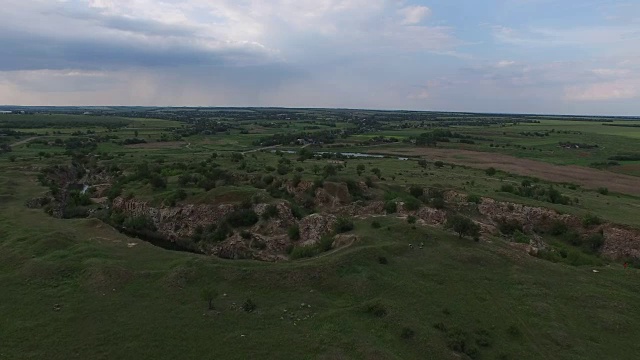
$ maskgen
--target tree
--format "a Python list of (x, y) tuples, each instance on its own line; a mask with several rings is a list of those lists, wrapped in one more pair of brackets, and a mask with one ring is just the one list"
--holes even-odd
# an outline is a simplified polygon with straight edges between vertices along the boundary
[(334, 176), (338, 173), (337, 172), (336, 167), (330, 164), (329, 164), (324, 167), (324, 173), (325, 177)]
[(422, 187), (416, 186), (411, 186), (410, 190), (410, 194), (415, 197), (418, 198), (420, 198), (424, 193)]
[(485, 173), (489, 176), (494, 176), (497, 172), (497, 170), (493, 167), (491, 167), (487, 169), (486, 168)]
[(211, 288), (204, 288), (201, 293), (202, 299), (208, 303), (208, 310), (214, 310), (213, 301), (218, 295), (218, 293), (215, 289)]
[(423, 159), (422, 159), (418, 161), (418, 165), (422, 167), (422, 168), (426, 168), (428, 164), (427, 160)]
[(444, 166), (444, 162), (440, 161), (437, 161), (433, 164), (438, 168), (442, 168)]
[(381, 178), (381, 170), (378, 168), (375, 168), (371, 169), (371, 172), (377, 176), (379, 178)]
[(458, 214), (453, 216), (448, 219), (446, 224), (447, 228), (452, 228), (459, 236), (461, 238), (464, 236), (470, 236), (474, 238), (478, 238), (480, 231), (480, 226), (476, 224), (470, 219)]
[(362, 174), (365, 170), (365, 165), (363, 164), (358, 164), (356, 169), (357, 171), (358, 176), (361, 176)]
[(315, 164), (314, 164), (312, 168), (313, 173), (316, 175), (319, 173), (321, 169), (319, 165)]
[(134, 132), (134, 136), (136, 139), (139, 135), (139, 132), (140, 131), (136, 130)]

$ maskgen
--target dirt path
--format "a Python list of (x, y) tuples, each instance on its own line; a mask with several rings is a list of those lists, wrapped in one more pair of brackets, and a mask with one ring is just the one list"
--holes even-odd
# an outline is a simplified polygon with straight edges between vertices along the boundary
[(280, 145), (276, 145), (272, 146), (266, 147), (250, 150), (241, 153), (244, 155), (246, 154), (260, 151), (265, 150), (276, 148), (282, 146)]
[(381, 152), (388, 154), (400, 155), (421, 156), (431, 160), (436, 160), (483, 169), (491, 167), (516, 174), (535, 177), (550, 181), (573, 183), (589, 188), (607, 187), (610, 191), (636, 195), (640, 195), (640, 177), (631, 176), (585, 167), (573, 165), (562, 166), (529, 159), (519, 158), (503, 154), (471, 151), (467, 150), (408, 147), (401, 149), (386, 149), (382, 151), (371, 151), (372, 153)]
[(31, 137), (26, 139), (25, 139), (12, 144), (9, 146), (13, 147), (25, 144), (29, 142), (38, 138), (39, 137)]

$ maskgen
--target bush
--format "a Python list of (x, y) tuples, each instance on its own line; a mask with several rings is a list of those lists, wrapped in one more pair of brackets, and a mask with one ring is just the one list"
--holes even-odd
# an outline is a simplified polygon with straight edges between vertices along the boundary
[(482, 202), (482, 198), (478, 195), (472, 194), (473, 195), (468, 195), (467, 200), (467, 202), (472, 203), (479, 204)]
[(386, 316), (387, 315), (387, 311), (384, 305), (377, 302), (376, 303), (368, 304), (365, 309), (365, 312), (373, 315), (376, 317), (381, 318)]
[(503, 184), (500, 189), (501, 192), (514, 193), (516, 193), (516, 189), (515, 189), (514, 185), (510, 184)]
[(265, 220), (269, 220), (270, 218), (277, 217), (278, 215), (278, 209), (276, 205), (274, 204), (269, 204), (265, 209), (264, 213), (262, 214), (262, 218)]
[(294, 217), (299, 220), (300, 219), (302, 219), (305, 215), (304, 211), (299, 205), (295, 204), (294, 203), (291, 207), (291, 212)]
[(385, 203), (384, 208), (384, 209), (387, 214), (392, 214), (397, 212), (397, 203), (394, 201), (389, 201)]
[(288, 233), (289, 239), (293, 241), (298, 241), (300, 238), (300, 230), (298, 225), (294, 225), (290, 227), (289, 226)]
[(339, 217), (336, 223), (334, 228), (335, 228), (336, 233), (342, 233), (350, 231), (354, 229), (354, 224), (352, 220), (347, 218), (341, 217)]
[(593, 214), (587, 214), (583, 220), (583, 226), (586, 228), (599, 225), (603, 223), (602, 219), (601, 219), (597, 216)]
[(498, 221), (498, 225), (499, 231), (503, 234), (508, 235), (512, 235), (517, 231), (522, 233), (523, 231), (523, 227), (522, 225), (518, 220), (514, 219), (507, 219), (503, 217), (503, 218), (499, 219)]
[(378, 263), (383, 265), (387, 265), (388, 263), (388, 262), (387, 258), (383, 256), (379, 256), (378, 259)]
[(530, 241), (529, 237), (525, 235), (525, 234), (518, 230), (516, 230), (513, 234), (513, 241), (517, 243), (523, 243), (528, 244)]
[(549, 232), (552, 235), (557, 236), (565, 234), (568, 230), (568, 226), (563, 222), (559, 220), (555, 220), (551, 225)]
[(607, 194), (608, 196), (609, 192), (608, 188), (604, 187), (599, 187), (597, 191), (601, 194), (606, 196)]
[(414, 197), (416, 198), (420, 198), (424, 193), (424, 191), (422, 187), (416, 186), (412, 186), (410, 189), (409, 193)]
[(406, 199), (405, 203), (404, 204), (405, 209), (409, 211), (415, 211), (419, 209), (422, 204), (421, 203), (418, 199), (411, 197), (413, 198)]
[(494, 176), (497, 172), (497, 170), (493, 167), (491, 167), (485, 170), (486, 175), (490, 176)]
[(401, 335), (400, 335), (402, 339), (410, 339), (414, 338), (415, 335), (415, 331), (412, 329), (408, 327), (404, 327), (401, 332)]
[(444, 209), (446, 205), (446, 204), (443, 198), (441, 197), (436, 197), (431, 199), (430, 204), (433, 208), (440, 209)]
[(438, 168), (442, 168), (445, 165), (444, 162), (440, 161), (436, 161), (434, 164), (434, 166)]
[(415, 224), (417, 222), (417, 218), (414, 216), (410, 216), (407, 218), (407, 222), (410, 224)]
[(379, 222), (376, 220), (375, 220), (371, 223), (371, 227), (375, 229), (379, 229), (381, 226), (380, 222)]
[(151, 231), (156, 231), (157, 229), (150, 217), (141, 216), (136, 217), (128, 217), (124, 220), (123, 225), (125, 228), (137, 231), (142, 231), (146, 230)]
[(446, 227), (451, 228), (458, 234), (461, 239), (464, 236), (470, 236), (475, 238), (479, 236), (480, 230), (480, 226), (476, 224), (470, 219), (458, 214), (451, 217), (447, 220)]
[(249, 209), (241, 209), (233, 212), (228, 215), (226, 219), (229, 224), (233, 227), (246, 227), (251, 226), (255, 224), (259, 221), (258, 215), (253, 210)]
[(314, 256), (318, 254), (319, 252), (317, 247), (315, 246), (294, 246), (290, 253), (290, 258), (293, 260), (303, 258), (309, 258)]
[(250, 299), (248, 299), (243, 303), (242, 308), (245, 312), (253, 312), (257, 307), (255, 303)]
[(569, 231), (562, 235), (562, 240), (574, 246), (578, 246), (582, 245), (582, 239), (580, 235), (580, 234), (575, 231)]
[(585, 244), (587, 246), (587, 250), (591, 252), (597, 253), (604, 244), (605, 240), (605, 239), (602, 233), (595, 233), (590, 236), (586, 239)]

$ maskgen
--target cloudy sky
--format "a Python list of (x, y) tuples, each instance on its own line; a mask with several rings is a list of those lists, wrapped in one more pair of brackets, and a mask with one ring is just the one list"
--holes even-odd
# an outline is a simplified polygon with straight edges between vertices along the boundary
[(505, 112), (640, 115), (640, 1), (570, 0), (177, 0), (0, 0), (0, 104), (45, 105), (178, 105), (326, 107)]

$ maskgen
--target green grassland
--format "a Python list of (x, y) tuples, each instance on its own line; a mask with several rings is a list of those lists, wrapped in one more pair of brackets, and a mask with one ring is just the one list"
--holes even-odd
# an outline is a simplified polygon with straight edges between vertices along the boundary
[[(126, 182), (121, 192), (160, 206), (179, 188), (188, 194), (180, 203), (206, 204), (249, 199), (260, 191), (268, 202), (276, 200), (263, 190), (243, 184), (221, 185), (207, 191), (196, 185), (179, 186), (184, 167), (203, 163), (241, 175), (313, 181), (322, 177), (328, 164), (339, 169), (324, 181), (371, 180), (386, 198), (411, 185), (440, 188), (542, 207), (582, 216), (592, 213), (612, 222), (639, 227), (640, 198), (625, 194), (604, 194), (570, 184), (556, 184), (502, 172), (487, 176), (484, 170), (446, 164), (421, 166), (417, 158), (401, 159), (397, 157), (341, 159), (314, 158), (298, 161), (302, 145), (288, 144), (261, 150), (256, 142), (275, 134), (355, 129), (354, 123), (345, 121), (342, 111), (300, 110), (295, 114), (315, 117), (319, 120), (237, 120), (230, 115), (206, 116), (229, 127), (226, 131), (172, 138), (177, 132), (192, 125), (174, 119), (106, 116), (58, 115), (0, 116), (0, 126), (25, 133), (0, 139), (9, 144), (31, 139), (0, 155), (0, 347), (0, 359), (130, 359), (210, 358), (231, 359), (263, 358), (286, 359), (632, 359), (640, 350), (639, 271), (594, 258), (593, 265), (572, 266), (531, 257), (501, 237), (477, 243), (440, 229), (412, 225), (394, 215), (355, 221), (356, 243), (312, 258), (271, 264), (244, 260), (225, 260), (184, 252), (168, 251), (120, 233), (98, 219), (54, 219), (40, 209), (27, 209), (25, 202), (48, 191), (36, 181), (42, 168), (72, 161), (67, 148), (51, 142), (87, 138), (86, 131), (118, 137), (98, 143), (88, 157), (105, 166), (116, 166), (132, 172), (143, 163), (161, 167), (168, 186), (156, 190), (146, 180)], [(605, 126), (597, 122), (540, 119), (540, 123), (476, 126), (454, 125), (446, 129), (479, 138), (476, 144), (438, 143), (438, 147), (502, 153), (559, 164), (589, 165), (617, 154), (636, 153), (640, 129)], [(336, 148), (309, 146), (306, 150), (364, 152), (413, 146), (402, 142), (434, 128), (401, 128), (390, 120), (383, 130), (370, 130), (335, 140)], [(553, 204), (500, 191), (504, 184), (519, 184), (526, 179), (545, 187), (552, 186), (574, 202), (567, 205)], [(560, 140), (600, 145), (597, 150), (560, 149)], [(380, 135), (401, 140), (393, 145), (360, 145)], [(201, 292), (214, 289), (213, 310), (209, 310)], [(523, 136), (521, 132), (552, 131), (545, 137)], [(122, 145), (123, 139), (144, 138), (144, 144)], [(249, 313), (241, 308), (249, 298), (257, 307)], [(473, 115), (438, 115), (445, 120), (474, 117)], [(353, 112), (369, 118), (376, 112)], [(385, 116), (405, 116), (402, 112), (388, 112)], [(279, 173), (281, 163), (287, 163), (287, 172)], [(246, 152), (239, 162), (232, 154)], [(372, 228), (372, 220), (380, 222), (380, 228)], [(14, 127), (16, 118), (26, 123)], [(359, 176), (358, 165), (366, 167)]]
[[(219, 260), (191, 254), (166, 251), (126, 237), (95, 220), (54, 220), (40, 211), (23, 208), (23, 201), (34, 192), (43, 191), (31, 182), (19, 183), (12, 180), (21, 173), (11, 172), (2, 174), (1, 242), (0, 305), (3, 333), (2, 358), (133, 358), (195, 358), (210, 357), (230, 359), (257, 357), (290, 359), (311, 358), (421, 358), (458, 359), (451, 348), (462, 342), (468, 351), (483, 358), (538, 359), (630, 358), (639, 350), (636, 339), (640, 334), (638, 301), (638, 272), (625, 272), (620, 265), (603, 268), (595, 275), (590, 267), (570, 267), (516, 254), (502, 242), (478, 244), (429, 228), (414, 228), (393, 218), (382, 218), (383, 231), (371, 229), (368, 221), (357, 223), (355, 232), (363, 239), (356, 245), (316, 259), (279, 264)], [(215, 311), (209, 311), (200, 294), (203, 288), (215, 288), (219, 295), (214, 299)], [(250, 314), (238, 308), (249, 298), (258, 306)], [(425, 242), (424, 249), (409, 249), (408, 243)], [(401, 336), (405, 327), (416, 334), (406, 340)], [(384, 316), (372, 314), (371, 308), (384, 310)], [(386, 257), (388, 264), (379, 264), (378, 257)]]

